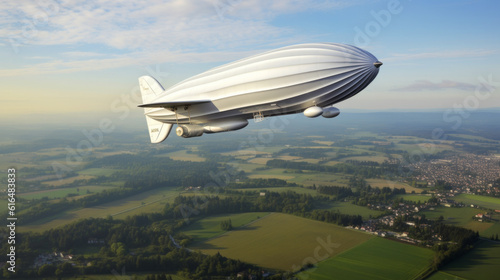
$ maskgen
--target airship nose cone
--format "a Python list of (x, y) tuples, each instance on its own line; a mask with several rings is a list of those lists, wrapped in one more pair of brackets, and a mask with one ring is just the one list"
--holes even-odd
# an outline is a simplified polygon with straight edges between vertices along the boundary
[(379, 61), (377, 61), (372, 64), (377, 68), (378, 68), (383, 65), (383, 63)]

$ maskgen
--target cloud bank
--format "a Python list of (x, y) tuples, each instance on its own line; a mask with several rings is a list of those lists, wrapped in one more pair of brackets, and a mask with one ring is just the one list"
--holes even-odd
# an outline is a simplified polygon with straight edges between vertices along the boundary
[(452, 89), (464, 91), (474, 91), (477, 86), (469, 83), (460, 82), (449, 80), (443, 80), (440, 82), (433, 82), (426, 80), (418, 80), (413, 83), (407, 86), (394, 89), (394, 91), (437, 91), (449, 89)]
[[(41, 70), (45, 73), (84, 71), (88, 70), (88, 65), (99, 61), (98, 68), (112, 68), (138, 64), (174, 62), (191, 57), (203, 61), (225, 60), (232, 59), (234, 54), (240, 53), (239, 58), (256, 49), (250, 50), (248, 46), (261, 49), (269, 49), (284, 42), (297, 43), (300, 39), (293, 36), (293, 30), (273, 25), (271, 20), (280, 15), (314, 10), (339, 9), (354, 4), (347, 1), (286, 0), (269, 1), (265, 0), (153, 0), (145, 2), (129, 1), (75, 0), (38, 0), (18, 2), (9, 1), (0, 7), (0, 23), (4, 28), (0, 32), (0, 44), (11, 47), (14, 52), (22, 52), (30, 46), (43, 46), (61, 50), (61, 53), (53, 54), (54, 58), (47, 62), (32, 61), (15, 69), (0, 70), (0, 76), (9, 76), (33, 73)], [(31, 58), (39, 54), (30, 54)], [(222, 51), (228, 53), (224, 57)]]

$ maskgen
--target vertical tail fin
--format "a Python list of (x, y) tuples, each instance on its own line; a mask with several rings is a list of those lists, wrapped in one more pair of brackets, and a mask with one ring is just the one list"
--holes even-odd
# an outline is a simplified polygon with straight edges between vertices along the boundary
[(139, 78), (139, 83), (140, 89), (142, 96), (143, 104), (151, 103), (151, 101), (155, 99), (157, 96), (165, 90), (157, 80), (150, 76), (143, 76)]
[[(165, 140), (168, 136), (171, 130), (173, 125), (168, 123), (164, 123), (156, 120), (147, 115), (147, 114), (155, 109), (149, 108), (145, 108), (144, 110), (151, 142), (152, 143), (159, 143)], [(143, 76), (139, 78), (139, 85), (142, 97), (143, 104), (151, 103), (158, 95), (164, 91), (164, 89), (159, 82), (150, 76)]]

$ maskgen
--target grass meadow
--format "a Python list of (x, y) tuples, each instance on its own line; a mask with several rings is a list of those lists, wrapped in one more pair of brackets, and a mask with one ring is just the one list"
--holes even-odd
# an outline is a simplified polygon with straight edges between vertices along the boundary
[[(145, 280), (150, 273), (145, 272), (145, 273), (136, 273), (127, 272), (125, 267), (122, 269), (118, 268), (114, 269), (111, 269), (109, 274), (100, 274), (80, 276), (77, 276), (70, 278), (76, 280), (128, 280), (132, 279), (141, 280)], [(171, 276), (173, 280), (189, 280), (173, 274), (169, 276)], [(54, 280), (61, 279), (61, 277), (47, 277), (43, 279)], [(162, 274), (157, 272), (151, 274)]]
[(427, 270), (432, 262), (434, 254), (432, 250), (377, 237), (355, 247), (350, 250), (321, 262), (315, 267), (299, 274), (299, 279), (382, 279), (413, 279)]
[(500, 198), (485, 196), (469, 194), (460, 194), (456, 196), (455, 196), (454, 200), (458, 202), (462, 202), (467, 205), (473, 204), (478, 206), (495, 210), (500, 210)]
[(494, 234), (500, 234), (500, 214), (493, 214), (493, 222), (481, 222), (473, 220), (473, 216), (479, 213), (485, 213), (485, 210), (475, 208), (465, 207), (459, 208), (449, 207), (440, 207), (433, 210), (426, 210), (422, 212), (428, 218), (432, 219), (436, 219), (442, 215), (445, 223), (470, 229), (475, 231), (479, 231), (480, 235), (488, 238)]
[(244, 227), (226, 233), (218, 237), (197, 244), (191, 249), (200, 250), (204, 253), (213, 255), (219, 251), (221, 255), (231, 258), (258, 265), (267, 268), (279, 269), (287, 271), (296, 271), (309, 262), (317, 262), (336, 255), (365, 242), (373, 237), (367, 234), (330, 224), (281, 213), (272, 213)]
[[(473, 279), (490, 280), (499, 279), (500, 267), (500, 242), (481, 241), (474, 250), (471, 251), (457, 260), (447, 265), (439, 271), (445, 275), (432, 275), (429, 279), (433, 280), (446, 279)], [(440, 277), (442, 278), (435, 278)]]
[(239, 191), (258, 192), (262, 191), (275, 192), (281, 193), (289, 191), (291, 191), (295, 192), (299, 194), (309, 194), (313, 196), (320, 194), (315, 190), (299, 187), (277, 187), (269, 188), (263, 187), (261, 188), (253, 188), (235, 189), (233, 190)]
[(204, 162), (206, 159), (197, 155), (198, 154), (192, 153), (187, 153), (187, 150), (179, 150), (181, 151), (172, 152), (165, 155), (167, 156), (174, 160), (185, 161), (200, 162)]
[(405, 200), (415, 202), (419, 202), (419, 201), (423, 203), (427, 202), (433, 196), (429, 195), (421, 195), (408, 194), (404, 195), (399, 195), (395, 196), (398, 198), (402, 198)]
[(212, 238), (222, 234), (226, 232), (220, 228), (221, 222), (230, 219), (234, 229), (245, 225), (269, 214), (264, 212), (249, 212), (251, 213), (228, 214), (218, 215), (205, 218), (194, 222), (189, 225), (183, 229), (183, 233), (192, 237), (194, 243)]
[(335, 202), (331, 208), (329, 210), (339, 211), (340, 213), (352, 215), (360, 215), (362, 216), (364, 220), (368, 220), (370, 217), (376, 217), (382, 214), (384, 212), (382, 211), (369, 209), (368, 207), (359, 206), (351, 203), (352, 202)]
[(405, 183), (387, 180), (381, 179), (367, 179), (366, 181), (373, 187), (381, 188), (385, 187), (394, 188), (399, 188), (397, 189), (403, 188), (405, 189), (407, 193), (412, 193), (410, 192), (415, 191), (415, 193), (420, 193), (424, 190), (417, 188), (413, 187)]
[(172, 202), (180, 192), (169, 188), (160, 188), (144, 192), (122, 199), (87, 208), (82, 208), (57, 214), (23, 226), (19, 227), (19, 231), (29, 231), (40, 232), (68, 224), (82, 218), (98, 217), (102, 218), (110, 215), (117, 219), (121, 219), (129, 216), (145, 213), (158, 212), (162, 210), (167, 202)]
[(74, 194), (83, 195), (87, 194), (87, 190), (91, 193), (96, 193), (114, 188), (109, 186), (99, 186), (91, 185), (89, 186), (84, 186), (65, 188), (61, 188), (49, 190), (45, 190), (18, 194), (18, 196), (27, 199), (40, 199), (46, 197), (49, 199), (63, 198), (70, 194)]

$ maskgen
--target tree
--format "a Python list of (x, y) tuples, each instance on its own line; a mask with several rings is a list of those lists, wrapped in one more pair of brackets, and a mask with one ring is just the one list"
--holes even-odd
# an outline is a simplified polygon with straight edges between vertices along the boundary
[(220, 225), (221, 229), (221, 230), (228, 231), (233, 229), (232, 224), (232, 223), (231, 219), (226, 220), (222, 221)]
[(116, 242), (118, 243), (113, 243), (111, 246), (111, 251), (117, 256), (125, 256), (128, 252), (128, 250), (125, 244), (121, 242)]
[(44, 264), (46, 265), (42, 265), (38, 270), (38, 275), (43, 277), (44, 276), (51, 276), (55, 273), (56, 269), (56, 268), (54, 265), (50, 264)]

